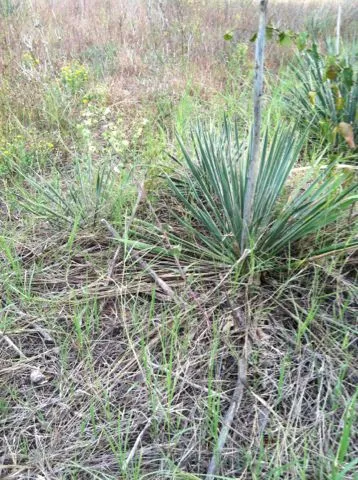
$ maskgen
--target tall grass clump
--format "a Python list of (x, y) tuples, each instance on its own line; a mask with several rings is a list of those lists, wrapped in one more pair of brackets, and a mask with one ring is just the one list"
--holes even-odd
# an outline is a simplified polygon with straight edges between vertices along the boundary
[[(89, 226), (95, 226), (102, 217), (109, 218), (115, 217), (120, 218), (132, 192), (130, 184), (131, 173), (125, 170), (117, 171), (115, 166), (109, 161), (104, 161), (100, 164), (95, 164), (91, 157), (75, 160), (73, 177), (70, 182), (64, 182), (60, 174), (56, 176), (50, 181), (45, 179), (39, 175), (24, 175), (25, 185), (20, 194), (23, 207), (40, 217), (62, 227), (70, 227), (74, 225)], [(25, 190), (26, 186), (30, 187), (30, 192)]]
[[(187, 215), (178, 219), (186, 229), (191, 240), (185, 240), (185, 247), (197, 252), (204, 249), (215, 258), (233, 263), (243, 252), (242, 233), (246, 225), (244, 219), (244, 208), (248, 166), (252, 159), (252, 134), (247, 142), (240, 140), (237, 126), (225, 121), (221, 131), (201, 125), (192, 132), (192, 145), (189, 150), (180, 139), (180, 146), (186, 168), (183, 179), (170, 178), (169, 183), (173, 193), (186, 209)], [(293, 188), (288, 185), (288, 180), (298, 159), (305, 137), (298, 134), (295, 127), (285, 128), (278, 127), (270, 142), (267, 130), (263, 138), (253, 211), (252, 220), (248, 228), (249, 247), (259, 256), (270, 257), (280, 254), (293, 243), (318, 231), (330, 223), (339, 219), (357, 198), (355, 186), (344, 188), (345, 174), (336, 172), (332, 175), (333, 165), (325, 169), (313, 171)]]

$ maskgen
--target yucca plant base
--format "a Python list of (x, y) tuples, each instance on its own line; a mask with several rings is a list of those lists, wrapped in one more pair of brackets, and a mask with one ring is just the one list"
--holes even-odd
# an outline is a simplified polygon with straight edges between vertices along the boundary
[[(209, 256), (222, 262), (233, 263), (240, 257), (246, 247), (263, 258), (276, 256), (299, 240), (307, 237), (343, 216), (357, 199), (356, 184), (345, 189), (343, 186), (347, 177), (344, 173), (331, 174), (334, 164), (324, 170), (312, 170), (290, 193), (287, 187), (288, 179), (299, 156), (305, 137), (299, 137), (294, 127), (288, 128), (278, 128), (269, 143), (268, 132), (264, 135), (252, 220), (248, 223), (244, 218), (244, 202), (247, 179), (247, 167), (251, 159), (251, 136), (247, 142), (240, 140), (237, 126), (225, 121), (220, 131), (204, 126), (198, 126), (192, 134), (192, 144), (189, 150), (179, 138), (180, 146), (184, 161), (184, 176), (180, 178), (168, 178), (171, 190), (187, 212), (185, 217), (178, 216), (178, 220), (188, 233), (188, 239), (176, 238), (183, 248), (194, 253)], [(247, 243), (242, 245), (243, 229), (247, 229)]]

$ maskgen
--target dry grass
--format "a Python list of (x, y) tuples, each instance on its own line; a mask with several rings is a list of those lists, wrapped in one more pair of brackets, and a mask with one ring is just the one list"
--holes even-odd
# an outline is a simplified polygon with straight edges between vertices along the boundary
[[(3, 446), (1, 458), (2, 478), (129, 478), (185, 478), (181, 472), (200, 474), (206, 471), (220, 423), (220, 413), (225, 411), (236, 382), (237, 362), (245, 336), (249, 335), (251, 346), (244, 397), (225, 448), (221, 468), (226, 478), (329, 478), (344, 426), (344, 416), (353, 395), (356, 381), (354, 332), (356, 313), (353, 255), (342, 263), (336, 261), (308, 265), (292, 274), (266, 275), (256, 287), (244, 276), (238, 284), (227, 271), (199, 271), (194, 265), (186, 270), (190, 284), (184, 283), (176, 265), (164, 259), (154, 262), (155, 271), (178, 295), (171, 300), (123, 250), (113, 265), (116, 247), (105, 232), (82, 232), (69, 250), (67, 235), (39, 231), (29, 244), (16, 242), (13, 269), (8, 270), (9, 257), (1, 259), (8, 272), (2, 275), (1, 351), (2, 415)], [(236, 323), (231, 308), (239, 309), (242, 325)], [(354, 446), (352, 442), (344, 462), (354, 459)], [(15, 260), (21, 273), (16, 277)], [(107, 280), (109, 267), (113, 273)], [(353, 478), (351, 471), (344, 478)]]
[[(222, 68), (232, 47), (224, 43), (223, 36), (226, 31), (235, 29), (235, 42), (247, 43), (256, 30), (257, 21), (255, 9), (251, 1), (235, 2), (230, 0), (205, 2), (184, 0), (163, 1), (141, 0), (100, 2), (96, 0), (88, 0), (83, 3), (70, 1), (52, 2), (38, 0), (18, 7), (10, 18), (4, 16), (1, 20), (2, 32), (3, 72), (13, 68), (19, 62), (24, 51), (30, 51), (43, 62), (50, 71), (55, 66), (73, 58), (92, 59), (102, 65), (104, 74), (111, 77), (114, 91), (119, 98), (130, 97), (132, 102), (154, 92), (174, 93), (179, 85), (186, 85), (188, 71), (194, 81), (216, 90), (221, 88), (225, 82), (225, 72)], [(310, 22), (319, 22), (320, 28), (332, 33), (335, 23), (337, 3), (278, 1), (273, 1), (270, 7), (270, 21), (279, 28), (289, 28), (295, 31), (305, 30)], [(353, 31), (357, 17), (355, 2), (343, 1), (342, 31)], [(273, 44), (267, 51), (267, 66), (276, 68), (290, 56), (290, 50), (283, 52)]]

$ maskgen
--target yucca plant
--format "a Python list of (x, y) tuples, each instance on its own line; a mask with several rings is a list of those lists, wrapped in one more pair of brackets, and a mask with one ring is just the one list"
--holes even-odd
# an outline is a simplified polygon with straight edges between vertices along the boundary
[(177, 198), (184, 206), (188, 216), (177, 218), (188, 232), (191, 243), (187, 238), (183, 243), (184, 248), (209, 253), (215, 258), (230, 263), (235, 261), (242, 253), (244, 248), (249, 247), (262, 257), (272, 257), (283, 251), (291, 244), (319, 230), (340, 217), (357, 198), (354, 187), (342, 188), (346, 177), (344, 173), (332, 173), (333, 165), (326, 169), (312, 172), (310, 178), (305, 178), (292, 192), (287, 185), (287, 181), (299, 156), (305, 136), (298, 136), (295, 127), (277, 129), (270, 143), (267, 131), (263, 139), (251, 221), (247, 231), (248, 243), (242, 245), (243, 229), (247, 228), (244, 219), (244, 205), (247, 186), (247, 170), (251, 160), (252, 150), (252, 135), (247, 143), (240, 141), (237, 127), (225, 121), (222, 130), (218, 132), (211, 128), (199, 125), (192, 134), (192, 149), (188, 150), (179, 138), (182, 153), (187, 169), (182, 179), (169, 178), (170, 187)]
[(20, 191), (21, 203), (26, 209), (55, 224), (64, 227), (71, 227), (74, 223), (85, 226), (96, 225), (103, 216), (107, 217), (123, 205), (125, 205), (131, 194), (129, 183), (130, 174), (124, 171), (114, 174), (112, 162), (106, 161), (96, 166), (91, 158), (75, 160), (74, 176), (68, 186), (64, 184), (60, 175), (53, 181), (49, 182), (45, 180), (38, 174), (28, 175), (23, 175), (26, 182), (36, 194), (31, 195), (28, 191)]
[[(304, 126), (311, 125), (311, 137), (318, 141), (324, 140), (330, 144), (336, 146), (343, 142), (342, 134), (346, 138), (345, 132), (340, 131), (343, 127), (350, 129), (351, 133), (348, 142), (351, 148), (354, 148), (354, 138), (357, 138), (358, 130), (358, 87), (357, 68), (354, 57), (334, 55), (324, 55), (318, 52), (317, 48), (315, 45), (298, 55), (295, 63), (292, 67), (292, 72), (296, 80), (295, 87), (291, 89), (288, 99), (289, 114), (296, 113)], [(347, 125), (340, 126), (342, 122)]]

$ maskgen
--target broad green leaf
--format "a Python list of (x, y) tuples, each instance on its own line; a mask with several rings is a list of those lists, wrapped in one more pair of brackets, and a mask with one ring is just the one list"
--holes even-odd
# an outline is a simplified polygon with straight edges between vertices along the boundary
[(290, 46), (292, 43), (292, 38), (290, 34), (290, 33), (282, 31), (282, 32), (279, 33), (279, 41), (280, 45), (285, 46)]
[(271, 40), (273, 37), (274, 32), (277, 31), (272, 25), (267, 25), (266, 28), (266, 36), (267, 40)]
[(255, 42), (257, 38), (257, 33), (255, 33), (250, 39), (249, 41), (251, 42)]

